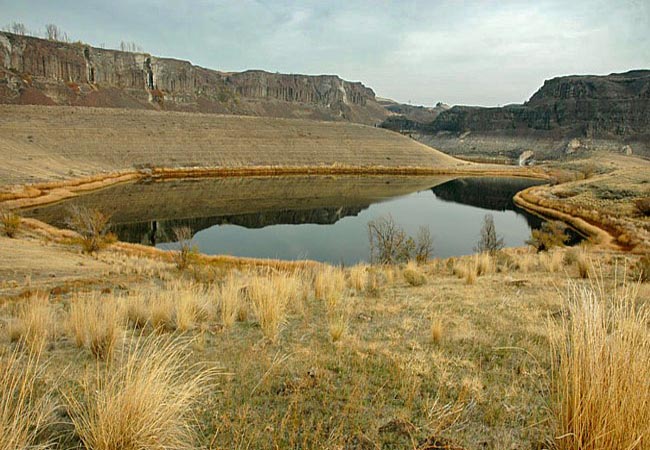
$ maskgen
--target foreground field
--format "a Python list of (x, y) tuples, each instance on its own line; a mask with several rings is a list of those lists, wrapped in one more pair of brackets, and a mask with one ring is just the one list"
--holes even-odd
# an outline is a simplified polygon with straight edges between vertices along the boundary
[[(550, 448), (610, 448), (607, 440), (580, 447), (564, 435), (563, 418), (555, 396), (563, 386), (552, 363), (551, 344), (566, 342), (561, 333), (570, 331), (583, 286), (599, 293), (599, 304), (608, 311), (622, 298), (640, 314), (647, 307), (650, 291), (648, 283), (636, 284), (635, 258), (575, 249), (538, 254), (522, 249), (486, 256), (433, 261), (421, 266), (358, 266), (343, 270), (321, 265), (289, 265), (282, 270), (262, 266), (237, 269), (227, 265), (197, 264), (180, 273), (173, 263), (108, 251), (92, 256), (75, 255), (89, 272), (54, 287), (35, 279), (31, 290), (18, 298), (7, 298), (0, 308), (2, 338), (0, 362), (15, 382), (2, 384), (4, 404), (0, 406), (0, 448), (26, 448), (33, 443), (51, 442), (55, 448), (123, 449), (148, 448)], [(640, 377), (649, 375), (647, 316), (620, 317), (637, 339), (631, 342)], [(629, 448), (647, 448), (642, 433), (650, 430), (650, 422), (642, 404), (635, 417), (626, 416)], [(620, 401), (631, 395), (649, 401), (640, 386), (626, 385)], [(49, 243), (49, 250), (66, 260), (70, 247)], [(612, 338), (594, 344), (627, 355)], [(587, 423), (585, 443), (600, 431)], [(597, 360), (595, 369), (608, 369), (606, 360)], [(13, 385), (23, 396), (6, 396)], [(594, 389), (587, 401), (606, 393)], [(25, 437), (23, 441), (7, 441), (7, 436)], [(15, 381), (30, 375), (28, 386)], [(612, 403), (603, 412), (621, 411)], [(623, 383), (640, 382), (628, 376)], [(596, 409), (585, 414), (604, 414)]]

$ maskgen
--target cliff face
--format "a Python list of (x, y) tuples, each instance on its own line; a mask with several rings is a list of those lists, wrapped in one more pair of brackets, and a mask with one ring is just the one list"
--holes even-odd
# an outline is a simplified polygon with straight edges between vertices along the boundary
[(372, 124), (380, 122), (388, 113), (376, 102), (373, 90), (357, 82), (348, 82), (331, 75), (316, 76), (276, 74), (259, 71), (248, 71), (240, 73), (226, 73), (194, 66), (188, 61), (154, 57), (148, 54), (101, 49), (81, 44), (69, 44), (0, 32), (0, 103), (39, 104), (51, 104), (140, 108), (309, 118), (331, 120), (344, 120)]
[[(619, 149), (629, 144), (640, 153), (650, 153), (650, 70), (639, 70), (605, 76), (576, 76), (560, 77), (549, 80), (523, 105), (512, 105), (496, 108), (457, 106), (442, 112), (432, 121), (426, 124), (416, 123), (398, 123), (402, 129), (416, 132), (420, 140), (449, 152), (459, 154), (477, 153), (504, 150), (515, 153), (526, 149), (544, 147), (546, 152), (554, 153), (598, 146), (601, 140), (610, 149), (617, 141)], [(383, 126), (388, 128), (395, 127), (387, 120)], [(542, 141), (541, 145), (535, 145), (535, 141)]]
[(432, 132), (446, 131), (460, 133), (471, 131), (489, 131), (536, 130), (557, 135), (567, 135), (572, 134), (579, 137), (630, 138), (646, 137), (650, 135), (650, 70), (643, 70), (605, 76), (579, 76), (561, 77), (546, 81), (525, 105), (512, 105), (500, 108), (455, 107), (439, 115), (426, 129)]

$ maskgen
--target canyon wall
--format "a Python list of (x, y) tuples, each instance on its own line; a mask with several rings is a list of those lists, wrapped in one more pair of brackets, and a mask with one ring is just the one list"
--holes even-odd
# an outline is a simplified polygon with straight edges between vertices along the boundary
[(549, 80), (524, 104), (492, 108), (457, 106), (440, 113), (433, 121), (426, 123), (392, 119), (385, 122), (384, 127), (408, 132), (421, 141), (451, 153), (460, 154), (500, 153), (516, 157), (518, 153), (531, 149), (546, 157), (598, 148), (650, 155), (650, 70), (637, 70), (624, 73), (601, 76), (572, 76), (560, 77)]
[(337, 120), (374, 124), (381, 122), (389, 113), (376, 101), (374, 92), (359, 82), (349, 82), (332, 75), (315, 76), (271, 73), (255, 70), (238, 73), (221, 72), (196, 66), (187, 61), (157, 57), (147, 54), (102, 49), (79, 43), (64, 43), (0, 32), (0, 103), (140, 108), (196, 112), (205, 112)]

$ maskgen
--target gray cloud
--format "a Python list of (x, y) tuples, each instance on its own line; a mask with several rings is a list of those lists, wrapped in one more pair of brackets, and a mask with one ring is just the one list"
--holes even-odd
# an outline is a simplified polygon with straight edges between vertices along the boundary
[(380, 96), (426, 104), (442, 101), (453, 104), (494, 105), (525, 101), (548, 78), (564, 74), (604, 73), (650, 67), (650, 3), (646, 0), (579, 0), (570, 3), (552, 0), (530, 1), (426, 1), (422, 0), (376, 1), (200, 0), (191, 2), (142, 0), (138, 2), (124, 0), (102, 1), (0, 0), (4, 22), (20, 21), (32, 29), (43, 29), (46, 23), (56, 23), (72, 37), (97, 45), (117, 47), (121, 40), (136, 42), (153, 54), (191, 60), (195, 64), (221, 70), (241, 70), (253, 68), (292, 73), (334, 73), (351, 80), (359, 80), (372, 87)]

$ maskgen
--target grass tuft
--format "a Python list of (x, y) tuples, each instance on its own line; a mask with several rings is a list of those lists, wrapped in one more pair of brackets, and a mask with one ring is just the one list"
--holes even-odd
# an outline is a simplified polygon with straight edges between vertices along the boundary
[(41, 374), (40, 353), (30, 353), (26, 355), (21, 355), (17, 348), (8, 354), (0, 356), (0, 450), (40, 450), (49, 448), (48, 444), (42, 442), (41, 433), (52, 424), (54, 409), (50, 390), (38, 394), (37, 383)]
[(556, 425), (556, 443), (559, 450), (579, 449), (586, 450), (627, 449), (645, 448), (650, 431), (650, 391), (647, 384), (650, 379), (650, 336), (648, 327), (650, 316), (647, 306), (639, 306), (637, 302), (637, 290), (627, 285), (615, 288), (614, 292), (606, 292), (602, 285), (593, 283), (589, 286), (572, 285), (565, 296), (569, 311), (568, 318), (564, 318), (559, 327), (551, 325), (549, 329), (552, 347), (552, 360), (553, 418)]
[(82, 386), (82, 396), (66, 392), (65, 397), (76, 434), (85, 448), (94, 450), (189, 449), (195, 448), (195, 435), (190, 425), (192, 421), (191, 408), (204, 391), (213, 372), (188, 364), (188, 349), (177, 341), (155, 336), (148, 338), (139, 338), (133, 349), (125, 353), (115, 364), (97, 368), (97, 373), (89, 377)]
[(419, 269), (415, 263), (409, 263), (405, 269), (403, 270), (402, 275), (409, 285), (414, 286), (421, 286), (425, 284), (427, 280), (425, 274)]
[(68, 318), (68, 328), (78, 347), (84, 347), (90, 351), (93, 356), (99, 359), (108, 359), (112, 354), (120, 334), (122, 316), (118, 304), (114, 298), (103, 298), (96, 296), (88, 298), (77, 298), (72, 301)]

